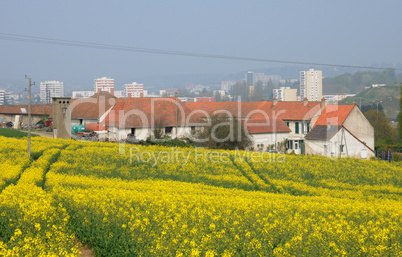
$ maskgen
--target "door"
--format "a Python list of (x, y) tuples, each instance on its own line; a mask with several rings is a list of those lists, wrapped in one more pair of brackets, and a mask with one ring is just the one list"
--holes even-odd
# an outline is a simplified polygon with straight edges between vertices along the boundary
[(361, 152), (361, 157), (362, 159), (366, 159), (367, 157), (367, 149), (362, 149)]
[(303, 140), (300, 141), (301, 154), (304, 155), (305, 153), (305, 144)]

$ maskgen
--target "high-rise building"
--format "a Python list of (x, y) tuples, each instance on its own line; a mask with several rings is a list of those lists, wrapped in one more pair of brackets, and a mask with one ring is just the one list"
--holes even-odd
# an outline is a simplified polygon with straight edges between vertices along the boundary
[(322, 71), (320, 70), (309, 69), (308, 71), (301, 71), (300, 74), (300, 92), (302, 102), (306, 97), (309, 101), (321, 101), (322, 97)]
[(289, 87), (279, 87), (281, 88), (273, 89), (273, 97), (277, 99), (279, 101), (297, 101), (297, 89), (292, 89)]
[(40, 101), (45, 104), (50, 104), (52, 103), (51, 99), (53, 98), (51, 97), (64, 97), (64, 89), (63, 82), (57, 81), (46, 81), (40, 83)]
[(252, 71), (248, 71), (246, 74), (246, 81), (248, 86), (254, 86), (254, 80), (253, 76), (254, 78), (253, 74), (254, 75)]
[(144, 89), (143, 84), (138, 84), (135, 82), (130, 83), (132, 84), (126, 84), (124, 85), (125, 95), (126, 97), (133, 98), (144, 97)]
[(98, 78), (94, 80), (94, 92), (97, 93), (103, 91), (109, 92), (110, 94), (114, 95), (114, 80), (113, 78), (101, 77), (103, 78)]
[(0, 105), (5, 105), (6, 103), (6, 94), (5, 90), (0, 90)]

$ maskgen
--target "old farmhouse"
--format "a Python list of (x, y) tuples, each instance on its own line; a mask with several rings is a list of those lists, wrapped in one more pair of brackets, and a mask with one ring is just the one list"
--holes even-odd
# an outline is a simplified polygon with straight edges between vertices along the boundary
[[(374, 155), (374, 129), (356, 105), (327, 105), (325, 99), (318, 102), (304, 101), (283, 102), (273, 101), (245, 102), (189, 102), (183, 103), (176, 97), (158, 98), (118, 98), (106, 92), (100, 92), (87, 99), (71, 99), (71, 125), (84, 125), (96, 123), (107, 127), (107, 137), (111, 140), (120, 141), (132, 137), (139, 140), (143, 140), (157, 132), (163, 136), (167, 135), (173, 138), (190, 136), (208, 124), (210, 118), (214, 115), (226, 115), (241, 121), (252, 141), (254, 150), (265, 150), (269, 147), (275, 149), (280, 146), (286, 146), (286, 151), (298, 154), (311, 154), (338, 157), (347, 157), (368, 158)], [(0, 116), (9, 121), (14, 121), (17, 115), (26, 116), (26, 106), (0, 106)], [(33, 106), (33, 116), (52, 115), (50, 106)]]

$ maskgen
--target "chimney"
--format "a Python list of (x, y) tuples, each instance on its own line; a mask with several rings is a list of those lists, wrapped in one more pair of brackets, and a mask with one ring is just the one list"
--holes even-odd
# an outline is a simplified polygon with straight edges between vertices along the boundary
[(275, 97), (273, 100), (273, 104), (274, 106), (278, 103), (278, 99)]
[(321, 106), (322, 108), (326, 106), (327, 102), (326, 104), (326, 100), (324, 96), (321, 100)]
[(305, 97), (303, 101), (304, 105), (305, 107), (308, 103), (308, 99), (306, 98)]

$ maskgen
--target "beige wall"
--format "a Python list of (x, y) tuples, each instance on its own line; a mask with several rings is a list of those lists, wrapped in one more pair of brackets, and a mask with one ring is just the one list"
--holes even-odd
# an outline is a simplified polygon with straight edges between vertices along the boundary
[[(330, 157), (342, 157), (340, 158), (349, 157), (362, 158), (362, 151), (366, 151), (367, 159), (376, 155), (365, 145), (360, 142), (354, 137), (344, 129), (340, 129), (329, 141), (315, 140), (305, 140), (305, 150), (307, 155), (320, 155)], [(344, 145), (344, 151), (340, 152), (340, 144)]]
[(374, 149), (374, 129), (373, 127), (364, 115), (357, 106), (354, 106), (354, 107), (349, 115), (346, 119), (343, 124), (345, 128), (362, 141), (366, 143), (370, 148)]
[(284, 101), (297, 101), (297, 89), (285, 89), (284, 92)]
[[(10, 121), (15, 122), (15, 116), (17, 115), (9, 114), (0, 114), (0, 119), (4, 119), (7, 123), (8, 122)], [(40, 121), (42, 117), (43, 116), (31, 115), (31, 121), (32, 123), (36, 123)], [(23, 124), (28, 124), (28, 115), (19, 115), (23, 118), (21, 119)]]
[[(71, 138), (71, 107), (70, 109), (71, 98), (69, 97), (61, 97), (59, 98), (53, 98), (53, 106), (52, 104), (53, 112), (53, 121), (54, 137), (56, 138), (60, 138), (67, 139)], [(64, 113), (63, 109), (65, 109)]]
[[(287, 123), (288, 122), (289, 122), (289, 129), (292, 131), (289, 133), (289, 137), (297, 137), (304, 138), (304, 137), (307, 133), (307, 128), (305, 124), (311, 122), (307, 121), (284, 121), (286, 125)], [(296, 133), (296, 122), (300, 123), (299, 124), (299, 133)], [(304, 132), (302, 135), (302, 123), (304, 127)], [(310, 127), (309, 131), (311, 131), (311, 125), (309, 125)]]

